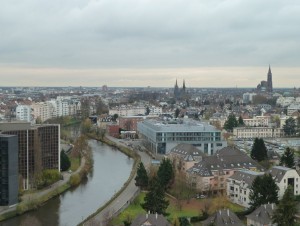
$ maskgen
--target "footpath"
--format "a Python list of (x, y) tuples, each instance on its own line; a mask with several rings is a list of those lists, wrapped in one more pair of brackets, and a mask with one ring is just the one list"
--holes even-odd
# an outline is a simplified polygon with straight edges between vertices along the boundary
[[(116, 216), (121, 212), (127, 207), (129, 206), (136, 196), (140, 193), (139, 188), (135, 186), (135, 181), (134, 179), (136, 175), (134, 175), (134, 176), (131, 180), (126, 188), (116, 197), (102, 210), (97, 214), (90, 219), (83, 223), (84, 226), (92, 226), (94, 225), (105, 226), (112, 217)], [(138, 152), (145, 167), (150, 166), (152, 158), (147, 153), (143, 152)], [(120, 142), (118, 139), (108, 136), (105, 137), (121, 146), (122, 146), (129, 148), (125, 144)]]

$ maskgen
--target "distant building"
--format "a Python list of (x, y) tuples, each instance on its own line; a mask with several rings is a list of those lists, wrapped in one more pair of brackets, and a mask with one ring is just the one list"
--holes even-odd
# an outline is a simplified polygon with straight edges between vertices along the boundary
[(192, 144), (193, 145), (201, 150), (206, 154), (211, 155), (222, 148), (227, 146), (227, 142), (223, 138), (221, 135), (221, 131), (212, 126), (208, 124), (193, 120), (173, 121), (144, 120), (146, 121), (140, 122), (139, 121), (137, 129), (140, 136), (145, 140), (148, 145), (148, 148), (156, 153), (162, 154), (166, 154), (170, 152), (170, 150), (180, 143)]
[(108, 123), (107, 125), (106, 123), (106, 128), (108, 135), (116, 138), (119, 138), (120, 134), (120, 128), (118, 124), (112, 123)]
[(249, 138), (257, 138), (255, 137), (262, 138), (278, 138), (283, 136), (284, 134), (284, 133), (283, 129), (278, 128), (264, 127), (235, 127), (237, 128), (233, 128), (233, 134), (235, 137), (236, 138), (242, 138), (240, 139)]
[(14, 204), (18, 203), (18, 190), (19, 186), (18, 184), (19, 180), (18, 173), (18, 137), (13, 135), (8, 135), (0, 134), (0, 167), (1, 171), (0, 178), (0, 206), (10, 206)]
[(267, 76), (267, 81), (261, 81), (261, 83), (257, 85), (257, 90), (260, 92), (265, 92), (272, 93), (273, 91), (272, 75), (271, 69), (269, 65), (269, 68)]
[(249, 104), (251, 102), (252, 104), (253, 98), (253, 97), (257, 95), (256, 93), (247, 93), (249, 92), (243, 94), (243, 103), (245, 104)]
[(177, 83), (177, 78), (176, 81), (174, 88), (174, 95), (175, 99), (180, 99), (186, 96), (186, 91), (185, 80), (183, 80), (183, 85), (182, 89), (180, 89)]
[(32, 121), (31, 106), (27, 105), (18, 105), (16, 108), (16, 116), (17, 120), (21, 120), (23, 121), (30, 122)]
[(144, 121), (145, 117), (146, 116), (122, 116), (118, 118), (119, 120), (119, 125), (121, 129), (128, 131), (137, 131), (137, 126), (138, 122)]
[(253, 127), (268, 127), (271, 121), (270, 116), (255, 116), (255, 117), (247, 119), (243, 119), (243, 121), (246, 126)]
[(29, 189), (34, 179), (35, 174), (45, 169), (56, 169), (60, 171), (60, 125), (43, 125), (31, 126), (30, 123), (14, 122), (0, 122), (0, 131), (3, 134), (17, 135), (18, 139), (19, 157), (18, 155), (19, 163), (19, 174), (22, 178), (23, 184), (19, 185), (25, 190)]

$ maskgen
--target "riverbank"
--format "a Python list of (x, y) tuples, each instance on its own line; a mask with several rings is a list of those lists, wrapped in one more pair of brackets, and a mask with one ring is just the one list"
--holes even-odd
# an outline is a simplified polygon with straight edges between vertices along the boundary
[(62, 172), (63, 179), (42, 190), (22, 195), (22, 201), (16, 205), (9, 208), (2, 209), (0, 213), (0, 222), (8, 219), (25, 213), (29, 211), (37, 209), (38, 207), (42, 205), (49, 200), (63, 193), (75, 185), (71, 183), (71, 177), (78, 177), (82, 178), (86, 175), (86, 171), (90, 164), (85, 157), (81, 158), (81, 163), (79, 167), (75, 172), (71, 174), (67, 172)]
[(106, 203), (101, 207), (94, 213), (87, 218), (82, 222), (78, 225), (105, 225), (113, 217), (117, 215), (129, 205), (140, 192), (138, 188), (135, 185), (135, 180), (134, 180), (136, 173), (138, 164), (142, 161), (146, 164), (150, 164), (152, 158), (144, 153), (140, 153), (141, 155), (137, 154), (134, 150), (130, 149), (129, 148), (112, 137), (107, 136), (102, 139), (96, 139), (111, 146), (118, 148), (122, 152), (128, 156), (132, 157), (135, 161), (130, 175), (128, 179), (124, 184), (120, 190)]

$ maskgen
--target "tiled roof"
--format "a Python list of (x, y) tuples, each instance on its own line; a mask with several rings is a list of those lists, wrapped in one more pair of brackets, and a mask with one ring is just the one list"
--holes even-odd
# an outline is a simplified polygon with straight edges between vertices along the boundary
[(248, 170), (239, 170), (241, 171), (237, 171), (229, 178), (235, 180), (244, 182), (249, 186), (251, 186), (254, 180), (257, 176), (261, 176), (265, 174), (262, 172), (256, 172)]
[(195, 147), (193, 145), (189, 144), (179, 144), (172, 149), (171, 148), (170, 154), (175, 154), (180, 156), (186, 161), (199, 161), (199, 158), (205, 156), (205, 154)]
[(207, 226), (213, 224), (217, 226), (243, 226), (246, 224), (243, 224), (241, 220), (230, 210), (228, 209), (223, 209), (225, 210), (220, 210), (218, 211), (207, 219), (208, 220), (203, 221), (202, 224), (203, 226)]
[(293, 169), (281, 166), (275, 166), (273, 167), (267, 172), (271, 174), (276, 183), (279, 183), (283, 178), (287, 171), (292, 170), (293, 170)]
[(246, 216), (248, 220), (249, 219), (250, 219), (260, 224), (261, 225), (268, 225), (272, 223), (272, 219), (273, 211), (275, 210), (276, 206), (275, 204), (264, 204), (266, 205), (262, 205), (255, 210), (250, 214)]
[(143, 225), (152, 226), (171, 226), (171, 225), (166, 219), (163, 215), (155, 214), (142, 214), (140, 215), (132, 221), (131, 226), (145, 226)]

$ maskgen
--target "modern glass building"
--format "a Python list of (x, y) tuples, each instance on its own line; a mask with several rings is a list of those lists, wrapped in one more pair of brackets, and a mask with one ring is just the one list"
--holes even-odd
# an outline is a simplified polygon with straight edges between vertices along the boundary
[(0, 206), (10, 206), (16, 204), (18, 201), (18, 144), (18, 136), (0, 134)]
[(145, 120), (145, 121), (138, 123), (137, 129), (140, 137), (144, 139), (149, 149), (156, 153), (161, 154), (166, 154), (179, 143), (185, 143), (193, 145), (203, 152), (209, 155), (213, 155), (216, 151), (222, 148), (227, 146), (227, 142), (221, 137), (221, 132), (214, 127), (206, 123), (201, 122), (193, 120), (173, 121), (170, 122), (166, 121), (149, 120)]
[(35, 175), (45, 169), (55, 169), (60, 170), (60, 125), (53, 125), (49, 124), (41, 125), (30, 125), (30, 123), (24, 122), (4, 122), (0, 124), (0, 132), (3, 134), (16, 135), (18, 139), (18, 143), (17, 141), (19, 151), (18, 156), (18, 167), (19, 175), (21, 178), (22, 184), (19, 185), (25, 190), (29, 189), (31, 186), (31, 182), (33, 182)]

